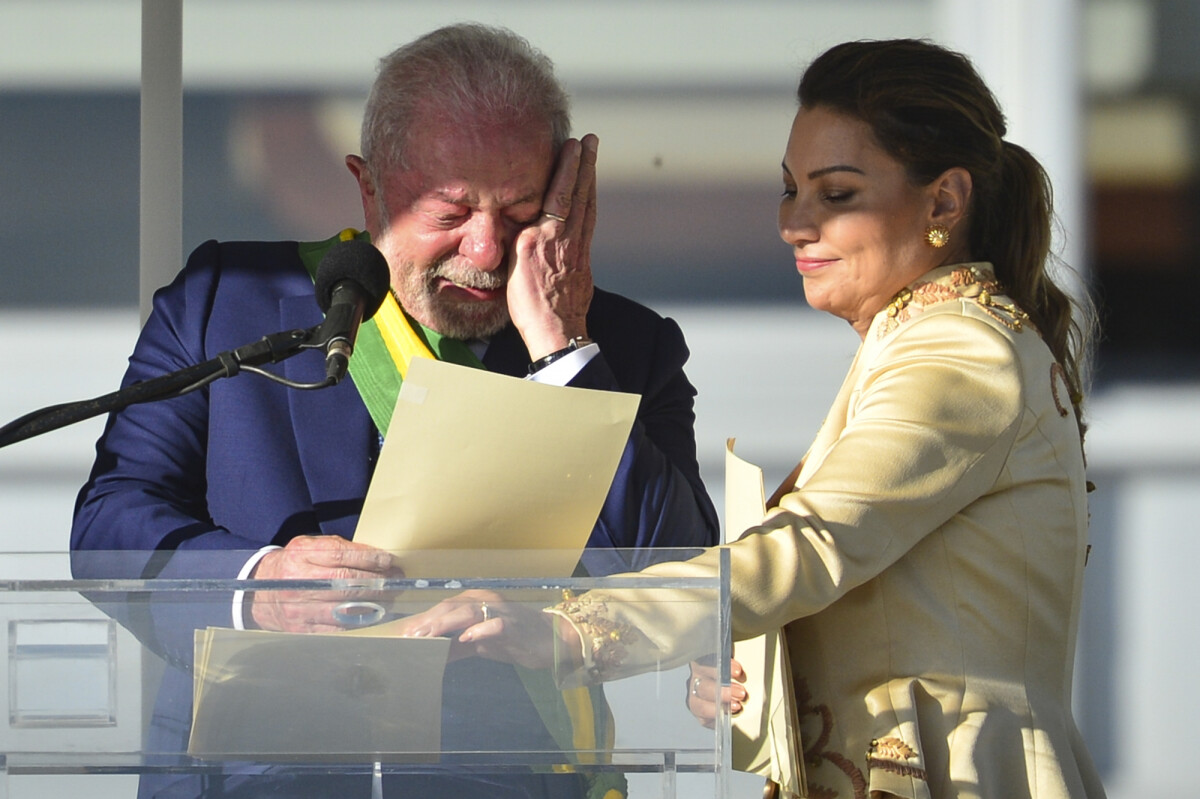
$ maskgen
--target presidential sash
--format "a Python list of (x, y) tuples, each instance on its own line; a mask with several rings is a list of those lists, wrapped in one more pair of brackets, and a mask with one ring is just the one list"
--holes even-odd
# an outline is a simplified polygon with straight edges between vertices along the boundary
[[(398, 394), (412, 358), (419, 357), (440, 360), (480, 369), (486, 368), (463, 341), (443, 336), (409, 318), (390, 291), (375, 314), (361, 325), (358, 331), (349, 368), (350, 375), (380, 434), (386, 436)], [(315, 279), (321, 259), (338, 242), (353, 239), (369, 241), (369, 234), (348, 228), (332, 238), (318, 242), (303, 242), (299, 244), (299, 255), (311, 277)]]

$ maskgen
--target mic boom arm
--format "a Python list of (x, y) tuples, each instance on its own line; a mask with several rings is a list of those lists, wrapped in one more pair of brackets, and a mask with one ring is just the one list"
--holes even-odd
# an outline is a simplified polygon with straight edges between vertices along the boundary
[[(372, 316), (382, 303), (390, 285), (390, 273), (385, 257), (368, 242), (351, 239), (334, 245), (323, 257), (315, 277), (315, 291), (318, 304), (327, 317), (321, 325), (305, 330), (299, 329), (276, 333), (234, 350), (221, 353), (211, 360), (142, 382), (94, 399), (52, 406), (27, 414), (0, 428), (0, 448), (31, 437), (134, 404), (180, 396), (224, 377), (232, 377), (243, 369), (296, 389), (320, 389), (336, 385), (347, 371), (357, 331), (361, 323)], [(258, 367), (258, 364), (279, 362), (305, 349), (319, 347), (326, 349), (326, 379), (320, 382), (304, 384), (293, 382)]]
[(321, 331), (318, 326), (305, 330), (299, 329), (270, 334), (253, 343), (222, 353), (207, 361), (148, 380), (135, 383), (116, 391), (93, 399), (51, 406), (25, 415), (0, 428), (0, 448), (102, 414), (122, 409), (130, 405), (171, 398), (191, 392), (223, 377), (231, 377), (243, 370), (263, 376), (297, 389), (321, 389), (337, 384), (333, 377), (317, 383), (296, 383), (259, 368), (259, 364), (280, 362), (306, 349), (324, 346), (324, 341), (311, 341)]

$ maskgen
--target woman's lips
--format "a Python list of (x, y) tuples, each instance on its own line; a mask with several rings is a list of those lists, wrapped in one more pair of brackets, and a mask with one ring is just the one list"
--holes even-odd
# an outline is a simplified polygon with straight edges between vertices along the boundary
[(798, 257), (795, 259), (798, 272), (805, 274), (811, 273), (819, 270), (837, 261), (839, 259), (831, 258), (820, 258)]

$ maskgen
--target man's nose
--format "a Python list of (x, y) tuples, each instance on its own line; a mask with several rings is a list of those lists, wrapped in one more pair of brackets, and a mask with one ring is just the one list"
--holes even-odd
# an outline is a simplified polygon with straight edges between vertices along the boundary
[(473, 267), (482, 271), (493, 271), (504, 262), (507, 243), (507, 235), (501, 221), (486, 214), (478, 213), (468, 222), (460, 247), (460, 254), (469, 260)]

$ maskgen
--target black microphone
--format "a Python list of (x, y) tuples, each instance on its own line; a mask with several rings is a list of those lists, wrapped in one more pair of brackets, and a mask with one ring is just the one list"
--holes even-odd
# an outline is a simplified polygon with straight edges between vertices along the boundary
[(321, 260), (315, 280), (316, 299), (325, 316), (316, 339), (326, 347), (326, 377), (337, 383), (346, 373), (359, 326), (376, 312), (382, 303), (390, 286), (390, 272), (386, 260), (377, 248), (365, 241), (350, 240), (336, 243)]

